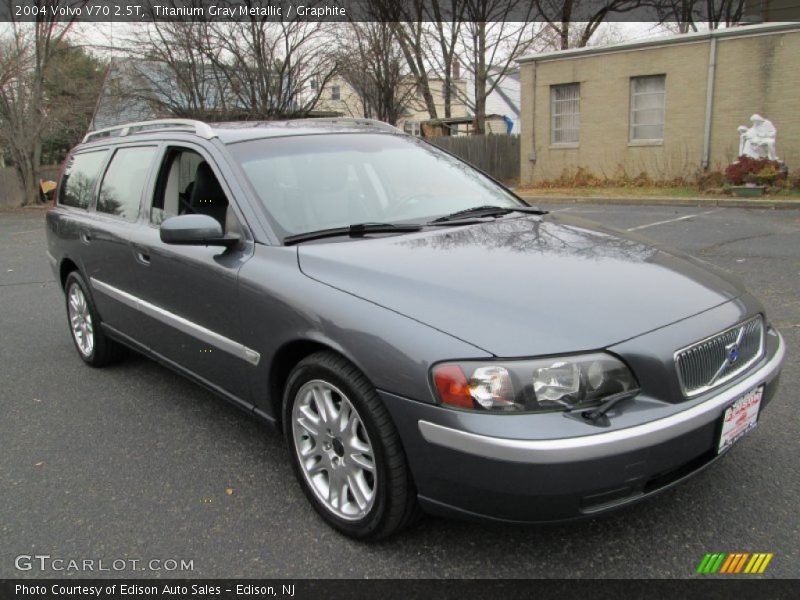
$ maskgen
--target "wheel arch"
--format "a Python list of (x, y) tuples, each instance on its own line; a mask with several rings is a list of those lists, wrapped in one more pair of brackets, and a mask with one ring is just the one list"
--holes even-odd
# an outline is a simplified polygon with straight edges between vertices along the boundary
[(61, 262), (59, 266), (59, 275), (60, 283), (62, 290), (65, 289), (66, 283), (67, 278), (71, 272), (76, 271), (80, 272), (80, 271), (76, 263), (66, 256)]
[(282, 429), (282, 418), (283, 398), (285, 386), (290, 374), (297, 364), (307, 357), (318, 352), (328, 351), (338, 355), (352, 364), (369, 380), (369, 378), (359, 363), (339, 346), (327, 340), (310, 337), (288, 341), (276, 351), (270, 363), (268, 389), (271, 407), (276, 427)]

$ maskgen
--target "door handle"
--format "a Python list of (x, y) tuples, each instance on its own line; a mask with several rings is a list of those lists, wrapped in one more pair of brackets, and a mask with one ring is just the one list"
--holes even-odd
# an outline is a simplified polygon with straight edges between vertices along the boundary
[(80, 235), (80, 238), (83, 243), (87, 244), (91, 243), (91, 236), (88, 232), (84, 231), (81, 231), (79, 235)]
[(136, 251), (136, 257), (139, 262), (145, 265), (149, 265), (150, 263), (150, 255), (145, 253), (141, 251)]

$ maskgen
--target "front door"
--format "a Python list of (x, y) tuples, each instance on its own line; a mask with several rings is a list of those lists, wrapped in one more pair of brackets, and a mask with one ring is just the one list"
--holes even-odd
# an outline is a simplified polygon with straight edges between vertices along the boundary
[[(158, 175), (147, 225), (136, 230), (130, 241), (140, 259), (138, 269), (140, 309), (145, 315), (140, 338), (151, 350), (246, 404), (249, 404), (248, 371), (258, 364), (258, 354), (242, 345), (238, 305), (238, 271), (252, 255), (253, 245), (240, 226), (241, 218), (229, 201), (230, 194), (223, 185), (218, 169), (203, 149), (186, 146), (170, 146), (165, 149)], [(166, 218), (184, 213), (200, 213), (212, 216), (220, 221), (225, 232), (242, 236), (243, 242), (236, 248), (170, 245), (160, 241), (158, 225)]]

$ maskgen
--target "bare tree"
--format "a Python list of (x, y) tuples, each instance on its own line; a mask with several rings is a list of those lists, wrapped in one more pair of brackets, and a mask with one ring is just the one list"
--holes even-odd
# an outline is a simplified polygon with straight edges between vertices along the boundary
[[(577, 0), (535, 0), (536, 5), (543, 20), (556, 32), (560, 40), (560, 49), (567, 49), (571, 47), (583, 47), (587, 45), (602, 23), (606, 21), (612, 13), (623, 13), (632, 11), (645, 5), (646, 0), (597, 0), (582, 3)], [(580, 34), (574, 35), (575, 26), (579, 27)]]
[(31, 22), (11, 22), (7, 36), (2, 41), (2, 55), (0, 59), (3, 74), (0, 78), (0, 137), (7, 146), (24, 190), (23, 204), (34, 203), (38, 197), (38, 182), (42, 151), (42, 136), (53, 118), (53, 112), (47, 101), (46, 82), (53, 60), (72, 25), (72, 21), (60, 21), (54, 14), (59, 8), (81, 6), (86, 0), (32, 0), (38, 9), (36, 18)]
[(740, 22), (744, 14), (746, 6), (746, 0), (654, 0), (654, 6), (661, 23), (666, 25), (673, 24), (679, 33), (685, 33), (691, 31), (697, 31), (702, 25), (711, 30), (733, 25)]
[(690, 31), (697, 31), (697, 26), (695, 22), (695, 6), (698, 0), (658, 0), (655, 7), (661, 24), (675, 30), (675, 33), (686, 33)]
[[(134, 34), (131, 55), (138, 63), (122, 77), (116, 94), (132, 105), (131, 98), (151, 108), (151, 113), (213, 120), (230, 119), (267, 119), (308, 115), (318, 103), (320, 91), (335, 72), (334, 30), (328, 24), (303, 20), (298, 18), (276, 21), (254, 14), (245, 21), (190, 21), (156, 22)], [(261, 6), (260, 0), (241, 0), (248, 9)], [(152, 1), (154, 7), (170, 0)], [(203, 0), (189, 0), (199, 4)]]
[(431, 44), (436, 50), (430, 53), (436, 70), (440, 73), (443, 83), (444, 117), (448, 118), (452, 116), (452, 102), (458, 98), (453, 85), (455, 79), (459, 78), (460, 65), (456, 53), (458, 45), (466, 7), (466, 0), (429, 0), (425, 5), (426, 11), (432, 22), (432, 28), (430, 32)]
[(398, 2), (394, 0), (370, 0), (368, 13), (378, 20), (391, 23), (392, 30), (399, 44), (409, 71), (421, 96), (430, 118), (437, 118), (437, 110), (429, 82), (428, 29), (426, 6), (431, 0), (410, 0), (406, 2)]
[(149, 106), (152, 114), (204, 119), (225, 118), (230, 112), (227, 80), (214, 63), (221, 61), (221, 49), (212, 44), (211, 24), (203, 21), (155, 21), (148, 28), (136, 28), (128, 45), (132, 49), (129, 55), (134, 61), (124, 61), (116, 88), (106, 92), (118, 95), (121, 101), (125, 102), (132, 98), (145, 106)]
[[(334, 74), (336, 66), (334, 47), (333, 31), (326, 23), (305, 21), (298, 19), (270, 23), (266, 18), (253, 17), (248, 22), (214, 23), (212, 41), (208, 58), (223, 76), (230, 94), (232, 106), (252, 118), (270, 118), (307, 115), (315, 107), (324, 86)], [(315, 91), (309, 92), (313, 81), (316, 85)]]
[(374, 118), (396, 125), (415, 92), (415, 85), (406, 74), (404, 56), (390, 24), (378, 21), (371, 22), (354, 22), (350, 24), (350, 34), (341, 43), (341, 56), (338, 72), (356, 92), (362, 105), (363, 114), (367, 117)]
[[(486, 99), (508, 75), (509, 70), (513, 69), (517, 59), (535, 43), (536, 36), (531, 23), (534, 13), (534, 5), (526, 0), (465, 0), (465, 21), (462, 26), (461, 42), (459, 59), (472, 78), (472, 107), (475, 117), (474, 133), (481, 134), (485, 132)], [(510, 18), (520, 19), (510, 22)]]

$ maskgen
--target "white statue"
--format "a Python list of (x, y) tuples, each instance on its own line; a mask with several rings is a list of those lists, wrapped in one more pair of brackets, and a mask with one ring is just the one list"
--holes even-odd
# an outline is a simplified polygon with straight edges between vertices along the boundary
[(776, 153), (776, 137), (777, 131), (772, 122), (757, 114), (753, 114), (750, 119), (752, 123), (751, 127), (741, 126), (737, 128), (740, 134), (740, 141), (739, 156), (748, 156), (754, 158), (768, 158), (772, 160), (778, 160)]

